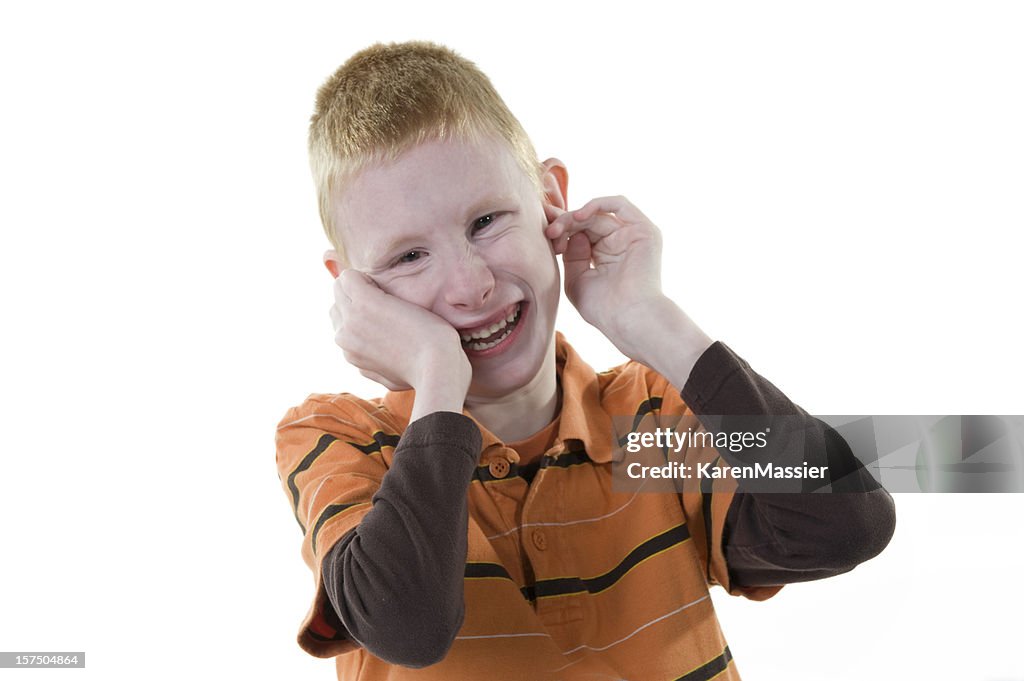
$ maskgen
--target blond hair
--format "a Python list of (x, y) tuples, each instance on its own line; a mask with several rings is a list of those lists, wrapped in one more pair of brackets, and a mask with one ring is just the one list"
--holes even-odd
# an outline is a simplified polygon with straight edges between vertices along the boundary
[(309, 130), (309, 153), (323, 227), (334, 248), (344, 257), (342, 245), (333, 224), (331, 200), (336, 191), (368, 165), (396, 159), (399, 155), (424, 141), (454, 139), (476, 141), (488, 135), (508, 144), (515, 159), (539, 189), (541, 168), (529, 137), (495, 90), (488, 78), (472, 63), (444, 46), (419, 41), (374, 45), (355, 54), (319, 88)]

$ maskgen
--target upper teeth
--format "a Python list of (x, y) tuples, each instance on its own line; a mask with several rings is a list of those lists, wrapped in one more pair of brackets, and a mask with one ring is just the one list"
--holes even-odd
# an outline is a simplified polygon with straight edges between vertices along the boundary
[(484, 327), (470, 334), (460, 334), (463, 342), (469, 342), (475, 339), (480, 339), (488, 337), (501, 330), (514, 321), (519, 311), (519, 305), (517, 304), (506, 318), (500, 320), (487, 327)]

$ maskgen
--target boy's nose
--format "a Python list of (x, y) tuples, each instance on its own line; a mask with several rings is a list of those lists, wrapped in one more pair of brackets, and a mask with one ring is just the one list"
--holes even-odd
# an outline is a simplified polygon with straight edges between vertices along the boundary
[(490, 268), (482, 257), (471, 250), (460, 257), (452, 265), (445, 284), (445, 302), (451, 306), (470, 310), (482, 307), (488, 300), (494, 289), (495, 281)]

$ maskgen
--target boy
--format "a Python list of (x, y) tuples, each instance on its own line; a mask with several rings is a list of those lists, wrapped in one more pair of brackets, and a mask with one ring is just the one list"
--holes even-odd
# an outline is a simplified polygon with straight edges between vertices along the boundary
[[(349, 363), (391, 390), (383, 399), (365, 401), (348, 394), (314, 395), (287, 413), (278, 428), (277, 461), (283, 485), (305, 536), (301, 550), (316, 579), (316, 594), (298, 641), (312, 655), (336, 658), (338, 679), (739, 678), (707, 593), (713, 583), (754, 599), (769, 598), (784, 584), (840, 574), (881, 551), (894, 531), (892, 500), (854, 460), (841, 436), (808, 416), (721, 343), (714, 343), (660, 290), (660, 232), (639, 210), (622, 197), (599, 198), (567, 211), (567, 170), (556, 158), (539, 163), (523, 129), (475, 66), (439, 45), (408, 43), (374, 46), (355, 55), (320, 89), (310, 130), (310, 153), (324, 227), (334, 247), (323, 258), (335, 281), (335, 337)], [(618, 444), (610, 417), (691, 415), (793, 415), (807, 431), (803, 462), (832, 468), (831, 486), (857, 494), (735, 494), (727, 483), (709, 481), (696, 492), (639, 494), (612, 490), (611, 466)], [(563, 258), (566, 295), (579, 312), (633, 361), (597, 375), (553, 328), (561, 290), (557, 257)], [(689, 464), (744, 460), (744, 454), (692, 446), (683, 459)]]

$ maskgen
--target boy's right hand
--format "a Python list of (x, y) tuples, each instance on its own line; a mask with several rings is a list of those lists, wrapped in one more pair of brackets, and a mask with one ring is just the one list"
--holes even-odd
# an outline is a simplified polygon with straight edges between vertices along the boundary
[(385, 292), (368, 276), (356, 270), (347, 269), (340, 272), (334, 283), (334, 303), (330, 312), (335, 331), (335, 341), (341, 348), (347, 361), (358, 369), (360, 373), (392, 390), (414, 389), (418, 391), (442, 389), (461, 405), (472, 378), (472, 368), (462, 346), (458, 332), (445, 320), (432, 312)]

